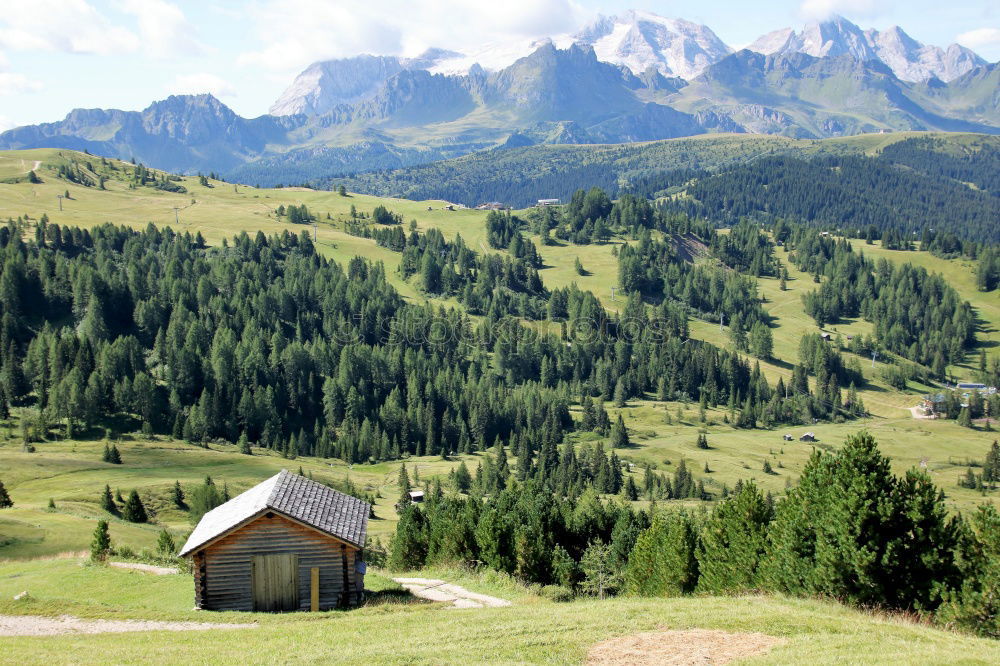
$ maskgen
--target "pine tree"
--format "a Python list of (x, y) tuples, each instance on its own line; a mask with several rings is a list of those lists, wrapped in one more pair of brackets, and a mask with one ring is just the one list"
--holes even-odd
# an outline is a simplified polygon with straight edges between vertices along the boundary
[(405, 463), (403, 463), (400, 468), (397, 484), (400, 490), (400, 497), (397, 509), (402, 513), (412, 502), (409, 492), (410, 492), (410, 482)]
[(697, 441), (697, 448), (707, 450), (710, 448), (708, 443), (707, 436), (704, 432), (700, 432), (698, 436)]
[(148, 517), (144, 506), (136, 490), (132, 489), (122, 511), (122, 516), (125, 521), (136, 523), (144, 523), (148, 522)]
[(967, 571), (958, 589), (938, 611), (936, 619), (944, 625), (957, 627), (990, 638), (1000, 638), (1000, 515), (994, 506), (987, 504), (980, 506), (970, 519), (967, 539), (969, 543), (963, 551), (968, 560)]
[(626, 427), (620, 412), (617, 419), (611, 430), (610, 445), (612, 449), (627, 448), (631, 445)]
[(245, 431), (241, 433), (237, 443), (239, 447), (240, 453), (246, 455), (252, 455), (252, 451), (250, 442), (247, 436)]
[(676, 596), (693, 592), (698, 579), (698, 563), (696, 557), (698, 537), (694, 524), (686, 513), (666, 514), (655, 514), (652, 525), (639, 535), (629, 557), (625, 573), (625, 592), (635, 596)]
[(402, 508), (396, 531), (391, 541), (388, 565), (392, 570), (403, 571), (419, 568), (424, 565), (428, 549), (426, 520), (419, 507), (409, 504)]
[(940, 601), (941, 584), (954, 580), (957, 572), (954, 554), (957, 529), (947, 516), (942, 495), (925, 475), (911, 472), (901, 480), (892, 475), (889, 460), (880, 454), (876, 441), (868, 432), (850, 436), (836, 456), (817, 452), (809, 459), (797, 487), (790, 490), (778, 507), (769, 533), (769, 546), (761, 570), (762, 582), (770, 589), (788, 594), (829, 596), (857, 605), (933, 609)]
[(757, 571), (766, 547), (767, 527), (770, 520), (770, 513), (762, 494), (751, 480), (740, 485), (736, 493), (718, 505), (710, 518), (703, 526), (697, 556), (699, 567), (698, 590), (711, 594), (741, 593), (755, 590), (757, 583)]
[(602, 599), (617, 590), (621, 582), (621, 572), (613, 560), (611, 548), (600, 540), (596, 540), (589, 543), (581, 558), (579, 567), (583, 575), (583, 579), (579, 586), (585, 593), (590, 594)]
[(110, 445), (106, 443), (102, 457), (102, 461), (113, 464), (122, 464), (122, 460), (119, 451), (115, 445)]
[(185, 502), (185, 496), (180, 484), (176, 479), (172, 492), (172, 500), (176, 509), (185, 510), (188, 508)]
[(173, 557), (176, 553), (176, 545), (170, 533), (166, 529), (162, 529), (159, 534), (156, 548), (158, 552), (165, 556)]
[(14, 505), (2, 481), (0, 481), (0, 509), (5, 508), (10, 508), (14, 506)]
[(118, 509), (110, 489), (109, 485), (106, 485), (100, 501), (100, 508), (104, 511), (116, 516), (118, 515)]
[(455, 471), (454, 480), (454, 488), (456, 492), (467, 493), (471, 486), (472, 478), (465, 461), (462, 461)]
[(105, 562), (111, 549), (111, 540), (107, 521), (103, 520), (99, 520), (95, 529), (91, 546), (91, 560), (95, 562)]
[(638, 489), (632, 476), (629, 474), (624, 483), (622, 493), (626, 500), (631, 501), (637, 501), (639, 496)]

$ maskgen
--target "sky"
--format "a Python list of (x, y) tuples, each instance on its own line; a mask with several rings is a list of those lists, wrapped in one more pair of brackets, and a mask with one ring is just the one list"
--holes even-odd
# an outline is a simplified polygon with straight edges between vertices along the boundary
[(602, 15), (612, 15), (633, 7), (705, 24), (730, 46), (739, 49), (766, 32), (783, 27), (796, 27), (837, 12), (864, 28), (884, 29), (897, 24), (920, 42), (942, 46), (957, 42), (972, 48), (989, 61), (1000, 61), (1000, 3), (990, 0), (735, 0), (506, 0), (378, 0), (366, 3), (349, 0), (5, 0), (0, 16), (0, 130), (20, 125), (60, 120), (72, 108), (117, 108), (137, 111), (171, 94), (211, 92), (244, 117), (263, 115), (298, 72), (314, 61), (363, 53), (413, 55), (431, 46), (460, 50), (480, 48), (487, 43), (571, 33)]

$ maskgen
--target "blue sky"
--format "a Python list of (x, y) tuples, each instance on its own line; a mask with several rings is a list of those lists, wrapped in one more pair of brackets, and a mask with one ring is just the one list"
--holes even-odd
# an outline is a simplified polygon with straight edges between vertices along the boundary
[(0, 128), (61, 119), (73, 107), (98, 107), (137, 110), (172, 93), (212, 92), (244, 117), (263, 114), (299, 70), (315, 60), (363, 53), (416, 53), (429, 45), (466, 50), (487, 43), (570, 32), (599, 15), (636, 8), (706, 24), (733, 48), (745, 45), (767, 31), (788, 26), (799, 28), (806, 21), (837, 12), (865, 28), (898, 25), (920, 42), (944, 46), (957, 41), (973, 48), (989, 61), (1000, 61), (1000, 3), (985, 1), (879, 0), (636, 0), (622, 3), (605, 0), (465, 0), (377, 0), (366, 4), (345, 0), (9, 0), (0, 15)]

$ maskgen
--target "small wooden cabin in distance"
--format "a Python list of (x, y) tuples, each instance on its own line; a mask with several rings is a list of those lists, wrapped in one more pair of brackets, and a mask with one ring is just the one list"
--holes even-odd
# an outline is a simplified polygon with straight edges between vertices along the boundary
[(196, 608), (212, 610), (267, 611), (321, 610), (357, 605), (362, 598), (364, 566), (362, 559), (370, 504), (298, 475), (283, 471), (205, 514), (189, 537), (179, 555), (193, 559)]

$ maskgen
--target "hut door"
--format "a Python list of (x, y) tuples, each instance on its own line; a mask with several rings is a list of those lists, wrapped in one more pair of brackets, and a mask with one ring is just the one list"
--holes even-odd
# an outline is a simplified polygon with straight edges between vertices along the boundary
[(252, 583), (253, 607), (255, 611), (290, 611), (299, 609), (299, 591), (298, 556), (294, 554), (254, 555), (252, 561)]

